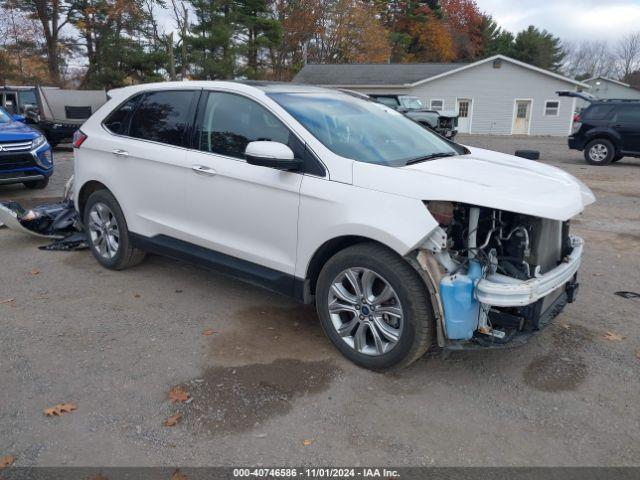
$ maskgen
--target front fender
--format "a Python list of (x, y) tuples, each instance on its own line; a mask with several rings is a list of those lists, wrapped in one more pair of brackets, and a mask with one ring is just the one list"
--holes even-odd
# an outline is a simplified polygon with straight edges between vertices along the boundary
[(328, 241), (339, 237), (354, 236), (368, 238), (389, 247), (403, 257), (421, 244), (429, 233), (437, 227), (437, 223), (427, 210), (422, 201), (398, 195), (390, 194), (314, 177), (304, 176), (301, 188), (298, 236), (298, 245), (295, 275), (299, 278), (305, 278), (309, 264), (315, 252)]

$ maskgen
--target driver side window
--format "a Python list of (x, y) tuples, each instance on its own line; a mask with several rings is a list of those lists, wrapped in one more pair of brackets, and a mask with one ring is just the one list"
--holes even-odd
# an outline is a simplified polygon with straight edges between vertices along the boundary
[(271, 141), (289, 144), (290, 133), (287, 127), (270, 112), (262, 106), (252, 100), (239, 95), (221, 92), (209, 92), (198, 134), (198, 149), (207, 152), (216, 153), (227, 156), (244, 159), (244, 152), (248, 143), (254, 141)]

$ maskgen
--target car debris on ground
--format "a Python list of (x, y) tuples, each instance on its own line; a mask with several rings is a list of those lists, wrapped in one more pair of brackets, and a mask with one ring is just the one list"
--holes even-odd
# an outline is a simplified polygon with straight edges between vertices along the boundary
[(0, 202), (0, 225), (15, 231), (42, 238), (53, 239), (53, 243), (40, 247), (44, 250), (60, 250), (65, 251), (87, 249), (86, 234), (78, 213), (73, 202), (73, 176), (66, 185), (63, 200), (58, 203), (40, 205), (30, 209), (23, 208), (19, 203), (14, 201)]

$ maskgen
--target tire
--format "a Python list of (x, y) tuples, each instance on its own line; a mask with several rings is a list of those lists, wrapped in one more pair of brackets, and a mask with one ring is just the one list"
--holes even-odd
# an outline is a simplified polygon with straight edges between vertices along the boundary
[(587, 144), (584, 150), (584, 157), (588, 164), (602, 166), (610, 164), (615, 156), (615, 148), (612, 142), (606, 139), (594, 139)]
[(23, 182), (23, 184), (26, 188), (35, 190), (44, 189), (48, 186), (50, 178), (51, 177), (44, 177), (46, 178), (40, 180), (27, 182)]
[[(403, 259), (390, 249), (374, 243), (362, 243), (347, 248), (334, 255), (324, 266), (318, 278), (316, 289), (316, 306), (324, 332), (343, 355), (359, 366), (374, 370), (382, 370), (405, 367), (421, 357), (434, 342), (436, 337), (435, 320), (427, 288), (418, 273)], [(365, 301), (356, 299), (353, 280), (358, 284), (358, 289), (372, 292)], [(386, 284), (391, 290), (384, 290)], [(370, 289), (362, 286), (371, 285)], [(337, 331), (342, 328), (342, 334)]]
[(120, 270), (135, 266), (141, 262), (145, 256), (144, 252), (132, 246), (131, 239), (123, 213), (117, 201), (108, 190), (99, 190), (89, 195), (83, 214), (83, 220), (87, 236), (88, 244), (92, 253), (101, 265), (109, 269)]
[(623, 158), (625, 157), (622, 155), (615, 155), (613, 159), (612, 158), (612, 163), (617, 162)]

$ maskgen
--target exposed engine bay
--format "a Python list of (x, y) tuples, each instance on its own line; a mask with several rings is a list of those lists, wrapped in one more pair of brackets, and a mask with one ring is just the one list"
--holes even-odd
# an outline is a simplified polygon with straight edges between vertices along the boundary
[[(431, 265), (431, 277), (435, 276), (444, 317), (443, 324), (447, 340), (468, 341), (481, 345), (505, 345), (521, 333), (536, 331), (550, 321), (568, 302), (572, 302), (577, 290), (576, 276), (581, 248), (581, 240), (569, 236), (570, 223), (487, 208), (442, 201), (426, 202), (428, 210), (440, 225), (424, 247), (435, 260)], [(423, 257), (421, 265), (430, 267)], [(433, 276), (435, 262), (439, 271)]]

